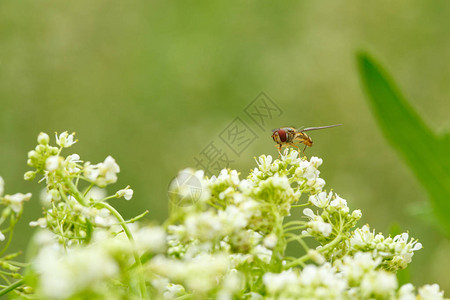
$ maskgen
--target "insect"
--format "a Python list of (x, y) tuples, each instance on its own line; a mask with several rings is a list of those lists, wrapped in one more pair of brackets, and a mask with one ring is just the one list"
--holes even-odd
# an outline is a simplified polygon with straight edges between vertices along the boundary
[(293, 127), (288, 127), (280, 128), (272, 130), (273, 134), (272, 135), (273, 140), (277, 143), (276, 147), (278, 148), (278, 152), (281, 153), (282, 146), (292, 146), (298, 149), (300, 155), (300, 150), (298, 146), (293, 143), (299, 143), (306, 144), (302, 152), (304, 152), (308, 146), (311, 147), (313, 143), (312, 139), (304, 132), (321, 129), (329, 128), (339, 126), (343, 124), (337, 124), (335, 125), (324, 126), (318, 127), (313, 127), (301, 129), (301, 128), (297, 129)]

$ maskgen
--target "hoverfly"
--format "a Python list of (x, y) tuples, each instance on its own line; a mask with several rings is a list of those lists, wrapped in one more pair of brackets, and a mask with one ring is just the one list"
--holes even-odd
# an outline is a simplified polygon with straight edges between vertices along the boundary
[(302, 143), (306, 145), (302, 151), (303, 155), (307, 147), (311, 147), (313, 143), (312, 139), (304, 132), (309, 131), (328, 128), (333, 127), (340, 126), (343, 124), (337, 124), (335, 125), (324, 126), (318, 127), (313, 127), (301, 129), (301, 128), (297, 129), (292, 127), (288, 127), (280, 128), (272, 130), (273, 134), (272, 135), (273, 140), (277, 143), (276, 147), (277, 147), (280, 154), (283, 146), (292, 146), (298, 149), (300, 155), (300, 148), (293, 143)]

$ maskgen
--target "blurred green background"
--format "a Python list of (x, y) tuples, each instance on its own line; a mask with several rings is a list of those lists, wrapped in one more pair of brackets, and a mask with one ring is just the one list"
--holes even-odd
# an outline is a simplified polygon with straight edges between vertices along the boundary
[(410, 269), (412, 283), (419, 285), (436, 282), (449, 292), (450, 242), (434, 229), (408, 214), (406, 208), (409, 204), (426, 201), (427, 195), (402, 160), (381, 135), (361, 88), (355, 57), (356, 50), (369, 50), (385, 65), (409, 101), (431, 128), (439, 132), (450, 128), (450, 74), (447, 69), (450, 58), (450, 2), (417, 0), (405, 2), (379, 1), (287, 1), (272, 3), (258, 1), (236, 2), (185, 1), (181, 2), (149, 1), (54, 1), (0, 1), (0, 174), (6, 182), (6, 193), (32, 192), (34, 196), (27, 205), (13, 242), (13, 249), (24, 248), (34, 231), (27, 224), (40, 215), (39, 193), (43, 185), (22, 181), (26, 169), (26, 153), (35, 147), (38, 132), (75, 131), (80, 141), (65, 154), (76, 152), (85, 160), (99, 162), (111, 154), (121, 166), (119, 181), (110, 192), (130, 184), (136, 193), (132, 201), (117, 200), (113, 203), (129, 218), (149, 208), (149, 218), (161, 222), (166, 218), (168, 209), (167, 185), (180, 169), (195, 165), (194, 159), (235, 117), (243, 117), (259, 137), (230, 165), (244, 176), (254, 165), (253, 156), (276, 153), (270, 130), (263, 131), (245, 118), (244, 108), (263, 90), (283, 111), (283, 116), (273, 119), (267, 128), (286, 126), (315, 126), (343, 123), (342, 127), (310, 133), (316, 144), (306, 153), (324, 158), (321, 173), (327, 184), (348, 201), (351, 208), (363, 210), (362, 224), (368, 223), (378, 231), (388, 233), (394, 224), (420, 240), (425, 247), (414, 256)]

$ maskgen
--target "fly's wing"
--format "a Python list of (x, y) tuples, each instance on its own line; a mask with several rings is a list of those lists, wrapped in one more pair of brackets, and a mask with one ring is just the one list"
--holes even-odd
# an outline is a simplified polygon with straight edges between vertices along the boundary
[(279, 127), (281, 128), (272, 129), (272, 132), (274, 132), (281, 129), (281, 130), (290, 131), (294, 130), (294, 131), (296, 130), (295, 127)]
[(328, 128), (340, 126), (343, 124), (337, 124), (335, 125), (330, 125), (326, 126), (314, 127), (305, 128), (299, 131), (302, 132), (303, 132), (315, 130)]

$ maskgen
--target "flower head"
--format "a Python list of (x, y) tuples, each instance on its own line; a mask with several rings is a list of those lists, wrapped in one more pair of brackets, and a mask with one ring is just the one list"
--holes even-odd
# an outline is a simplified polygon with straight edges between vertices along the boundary
[(131, 200), (132, 197), (134, 192), (128, 185), (125, 189), (122, 189), (117, 192), (116, 193), (116, 197), (121, 198), (119, 197), (124, 197), (126, 201), (127, 200)]
[(74, 140), (74, 133), (70, 134), (66, 131), (62, 133), (58, 136), (56, 133), (56, 143), (60, 146), (64, 148), (68, 148), (72, 146), (72, 145), (78, 141)]
[(9, 195), (5, 195), (3, 198), (3, 204), (10, 206), (12, 210), (16, 213), (20, 213), (22, 211), (23, 207), (23, 202), (27, 201), (32, 197), (31, 193), (24, 194), (20, 193), (15, 193), (17, 194)]

